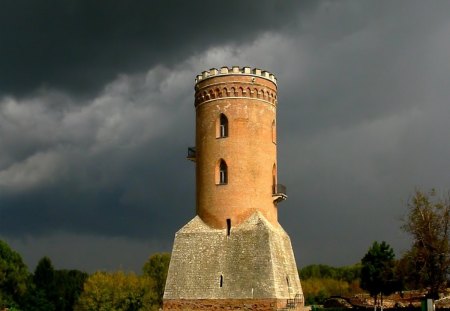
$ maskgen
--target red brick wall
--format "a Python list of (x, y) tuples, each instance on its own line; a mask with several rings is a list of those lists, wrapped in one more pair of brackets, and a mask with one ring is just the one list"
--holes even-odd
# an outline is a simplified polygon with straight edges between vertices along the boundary
[[(184, 311), (215, 310), (219, 311), (224, 310), (247, 310), (270, 311), (277, 310), (286, 307), (286, 300), (268, 299), (219, 299), (215, 300), (211, 299), (187, 300), (179, 299), (181, 300), (165, 300), (163, 308), (164, 311), (180, 310)], [(299, 305), (297, 309), (289, 309), (293, 311), (301, 310), (302, 306)]]
[[(272, 224), (277, 225), (277, 209), (274, 204), (272, 195), (273, 177), (273, 167), (277, 165), (276, 152), (276, 142), (273, 142), (272, 125), (276, 118), (277, 88), (274, 82), (257, 76), (228, 74), (212, 77), (197, 83), (196, 88), (196, 142), (197, 154), (196, 163), (197, 213), (207, 224), (214, 228), (223, 228), (227, 226), (226, 219), (230, 219), (232, 226), (240, 224), (256, 211), (260, 211)], [(228, 183), (224, 185), (217, 185), (215, 180), (216, 168), (220, 159), (226, 160), (228, 168)], [(217, 122), (222, 112), (228, 119), (229, 132), (227, 138), (217, 138), (216, 133)]]

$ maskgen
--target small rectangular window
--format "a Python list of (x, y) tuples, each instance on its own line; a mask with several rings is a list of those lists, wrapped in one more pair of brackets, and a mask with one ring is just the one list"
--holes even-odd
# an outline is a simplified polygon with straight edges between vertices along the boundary
[(223, 285), (223, 275), (220, 275), (219, 285), (222, 289)]
[(231, 219), (228, 219), (226, 220), (227, 224), (227, 236), (230, 236), (231, 228)]

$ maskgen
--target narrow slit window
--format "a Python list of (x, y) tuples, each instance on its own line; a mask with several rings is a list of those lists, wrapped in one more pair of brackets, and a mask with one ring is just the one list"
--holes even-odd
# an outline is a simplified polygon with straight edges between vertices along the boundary
[(290, 287), (290, 283), (289, 276), (286, 276), (287, 286)]
[(276, 164), (273, 164), (272, 173), (272, 192), (274, 195), (277, 191), (276, 189), (277, 187), (277, 173)]
[(227, 224), (227, 236), (230, 236), (231, 228), (231, 219), (228, 219), (226, 220)]
[(223, 275), (220, 275), (219, 281), (219, 285), (222, 289), (223, 285)]

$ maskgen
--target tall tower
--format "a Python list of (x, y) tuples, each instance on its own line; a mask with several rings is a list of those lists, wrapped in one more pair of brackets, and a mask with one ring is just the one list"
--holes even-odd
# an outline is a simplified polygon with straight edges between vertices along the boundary
[(196, 166), (196, 217), (176, 233), (164, 297), (164, 310), (209, 310), (216, 309), (259, 310), (277, 310), (285, 308), (299, 311), (303, 306), (303, 295), (290, 239), (277, 220), (278, 203), (287, 198), (285, 187), (277, 183), (277, 148), (276, 125), (277, 85), (275, 76), (268, 72), (247, 67), (223, 67), (219, 70), (213, 68), (197, 76), (195, 88), (196, 128), (196, 146), (188, 149), (188, 159), (194, 161)]

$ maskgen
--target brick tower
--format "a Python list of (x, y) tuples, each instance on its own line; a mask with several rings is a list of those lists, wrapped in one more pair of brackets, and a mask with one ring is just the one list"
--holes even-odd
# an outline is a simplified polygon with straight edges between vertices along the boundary
[(196, 166), (196, 217), (176, 233), (164, 296), (164, 310), (278, 310), (283, 309), (300, 310), (304, 304), (302, 291), (290, 239), (277, 220), (278, 203), (287, 198), (285, 188), (277, 182), (277, 150), (276, 127), (277, 83), (273, 74), (248, 67), (223, 67), (219, 70), (212, 69), (197, 76), (195, 87), (196, 129), (196, 147), (188, 149), (188, 159), (194, 161)]

